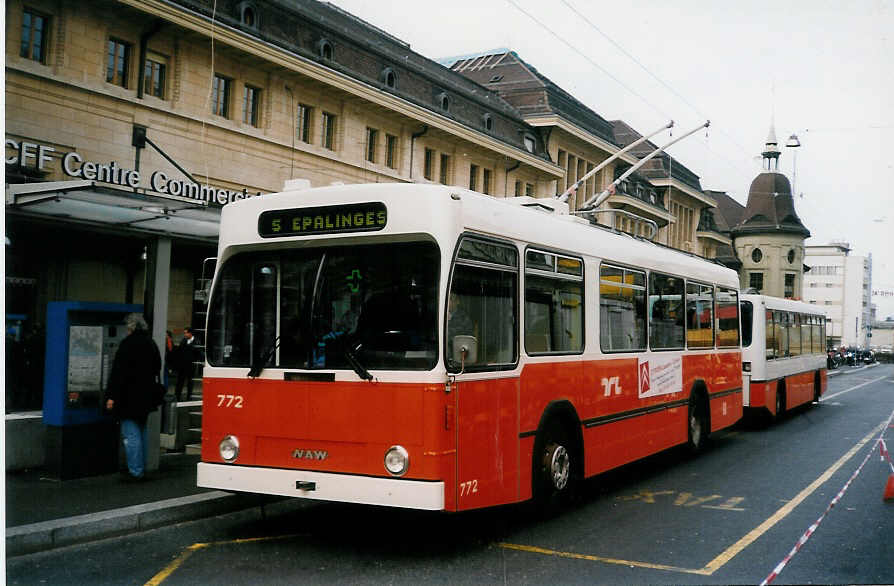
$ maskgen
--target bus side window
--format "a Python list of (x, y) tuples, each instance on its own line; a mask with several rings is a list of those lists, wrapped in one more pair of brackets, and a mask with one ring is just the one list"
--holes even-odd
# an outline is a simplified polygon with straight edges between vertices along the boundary
[(581, 260), (529, 249), (526, 256), (525, 293), (525, 347), (528, 354), (549, 353), (574, 353), (583, 351), (583, 264)]
[(789, 340), (790, 356), (796, 356), (801, 355), (801, 314), (791, 313), (789, 315)]
[(684, 292), (684, 284), (683, 279), (652, 272), (649, 276), (649, 331), (650, 345), (652, 349), (678, 349), (685, 347), (685, 312), (683, 300)]
[(779, 311), (774, 311), (774, 319), (777, 328), (776, 347), (776, 358), (782, 358), (789, 356), (789, 316), (787, 312)]
[(766, 328), (765, 349), (766, 359), (774, 359), (776, 356), (776, 341), (778, 337), (777, 330), (778, 324), (774, 320), (774, 312), (770, 310), (766, 310)]
[(639, 350), (644, 350), (646, 346), (646, 296), (644, 272), (606, 265), (601, 265), (599, 286), (600, 290), (600, 327), (600, 345), (603, 352)]
[(716, 297), (716, 341), (718, 347), (735, 347), (739, 345), (739, 316), (738, 312), (739, 306), (737, 291), (733, 289), (717, 288)]
[(714, 347), (713, 330), (713, 304), (714, 300), (713, 287), (690, 282), (686, 286), (686, 330), (687, 346), (692, 348)]
[[(448, 299), (445, 355), (450, 371), (498, 369), (513, 365), (517, 360), (517, 304), (518, 266), (517, 251), (514, 247), (466, 237), (461, 244), (454, 267)], [(463, 364), (456, 361), (454, 355), (454, 343), (458, 338), (465, 346), (474, 345), (475, 350)]]

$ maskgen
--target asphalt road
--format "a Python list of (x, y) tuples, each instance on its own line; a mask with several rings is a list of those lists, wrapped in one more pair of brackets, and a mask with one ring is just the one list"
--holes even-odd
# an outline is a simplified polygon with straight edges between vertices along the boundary
[(675, 449), (588, 481), (578, 502), (562, 513), (543, 519), (524, 505), (457, 515), (310, 502), (293, 512), (257, 522), (236, 514), (173, 526), (126, 537), (9, 559), (6, 566), (8, 584), (139, 584), (452, 583), (487, 583), (758, 584), (771, 573), (815, 522), (822, 521), (772, 583), (894, 583), (894, 502), (881, 499), (891, 468), (880, 458), (877, 440), (882, 433), (894, 449), (894, 430), (883, 427), (894, 411), (894, 365), (881, 365), (871, 368), (845, 368), (833, 378), (821, 404), (793, 412), (773, 424), (751, 422), (714, 436), (710, 450), (694, 459)]

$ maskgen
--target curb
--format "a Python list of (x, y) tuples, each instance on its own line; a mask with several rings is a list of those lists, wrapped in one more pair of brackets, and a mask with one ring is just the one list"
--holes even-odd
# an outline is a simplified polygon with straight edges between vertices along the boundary
[(295, 507), (295, 499), (272, 498), (261, 495), (235, 494), (221, 491), (214, 491), (205, 493), (105, 511), (19, 526), (6, 528), (6, 555), (10, 557), (39, 552), (147, 530), (174, 524), (228, 513), (246, 509), (256, 509), (255, 513), (261, 518), (273, 512), (285, 512)]
[(860, 366), (860, 367), (847, 370), (840, 370), (836, 369), (832, 371), (827, 370), (827, 377), (828, 377), (846, 374), (852, 374), (861, 371), (865, 369), (877, 367), (881, 365), (878, 361), (870, 364)]

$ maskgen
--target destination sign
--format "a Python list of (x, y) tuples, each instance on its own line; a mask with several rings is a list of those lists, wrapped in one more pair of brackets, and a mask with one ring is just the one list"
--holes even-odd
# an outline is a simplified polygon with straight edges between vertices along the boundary
[(387, 209), (383, 202), (369, 202), (365, 203), (265, 211), (260, 215), (258, 223), (258, 233), (263, 238), (382, 230), (387, 224)]

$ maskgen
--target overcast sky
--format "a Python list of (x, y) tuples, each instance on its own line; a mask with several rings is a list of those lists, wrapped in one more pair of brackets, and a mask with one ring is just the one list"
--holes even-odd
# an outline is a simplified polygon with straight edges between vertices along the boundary
[[(711, 127), (671, 147), (669, 152), (699, 176), (703, 188), (725, 191), (744, 206), (751, 181), (760, 170), (760, 155), (773, 119), (781, 148), (791, 134), (797, 134), (803, 147), (796, 150), (783, 148), (779, 168), (793, 180), (797, 213), (813, 235), (806, 244), (824, 244), (834, 240), (849, 242), (855, 255), (873, 255), (873, 288), (894, 291), (894, 170), (891, 149), (894, 135), (894, 3), (890, 0), (857, 0), (849, 2), (812, 0), (713, 2), (706, 0), (633, 0), (595, 3), (582, 0), (333, 0), (334, 4), (410, 44), (414, 51), (434, 60), (508, 48), (607, 120), (622, 119), (644, 134), (673, 118), (675, 137), (710, 119)], [(881, 318), (894, 314), (894, 298), (873, 297)], [(671, 139), (662, 133), (652, 140), (661, 145)]]

